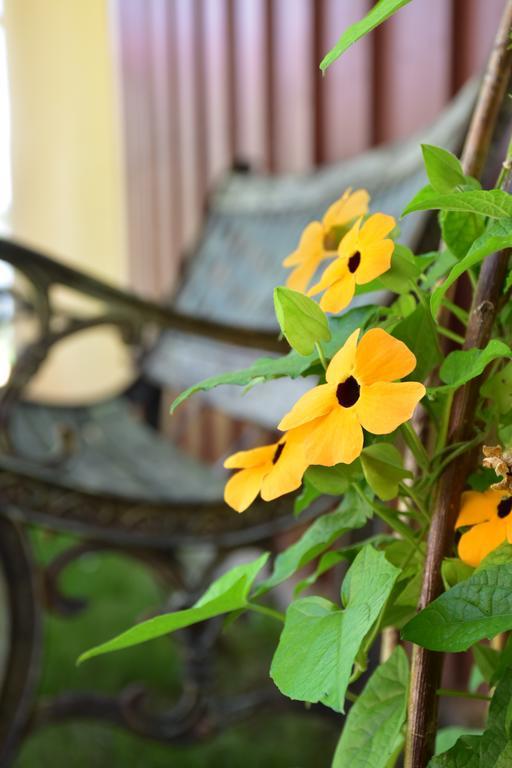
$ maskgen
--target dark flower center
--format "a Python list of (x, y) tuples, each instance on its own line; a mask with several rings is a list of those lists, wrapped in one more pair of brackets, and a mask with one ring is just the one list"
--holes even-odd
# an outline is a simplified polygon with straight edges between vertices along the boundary
[(283, 443), (279, 443), (275, 451), (274, 455), (272, 459), (272, 464), (276, 464), (280, 457), (284, 449), (285, 445), (284, 441)]
[(360, 264), (361, 260), (361, 255), (359, 251), (357, 251), (348, 259), (348, 271), (354, 274)]
[(497, 507), (497, 511), (498, 517), (503, 519), (509, 515), (512, 510), (512, 496), (505, 498), (500, 501)]
[(341, 406), (347, 408), (353, 406), (359, 398), (360, 394), (360, 387), (357, 381), (353, 376), (349, 376), (346, 380), (338, 385), (336, 392), (336, 396), (338, 401)]

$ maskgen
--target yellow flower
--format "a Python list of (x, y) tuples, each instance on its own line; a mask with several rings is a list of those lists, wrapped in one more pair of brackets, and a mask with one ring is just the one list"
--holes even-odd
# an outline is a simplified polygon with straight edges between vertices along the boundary
[(512, 496), (507, 496), (499, 491), (489, 489), (483, 492), (469, 491), (463, 493), (460, 511), (455, 525), (456, 529), (471, 526), (469, 530), (462, 534), (458, 547), (459, 558), (468, 565), (476, 567), (493, 550), (506, 541), (512, 542)]
[(239, 470), (226, 483), (224, 497), (226, 503), (238, 512), (243, 512), (249, 507), (260, 492), (263, 499), (269, 501), (300, 487), (304, 472), (307, 467), (301, 435), (302, 430), (294, 430), (284, 435), (276, 443), (233, 454), (223, 463), (226, 468)]
[(340, 235), (336, 236), (336, 228), (348, 225), (355, 219), (365, 214), (368, 208), (369, 196), (366, 190), (360, 189), (352, 193), (351, 189), (347, 189), (341, 197), (329, 207), (321, 222), (315, 220), (309, 224), (303, 232), (297, 249), (282, 262), (284, 267), (295, 267), (288, 278), (286, 284), (289, 288), (299, 291), (304, 292), (321, 262), (336, 255), (336, 247)]
[(382, 329), (368, 330), (358, 345), (359, 328), (349, 338), (332, 359), (326, 371), (326, 383), (314, 388), (301, 397), (279, 424), (281, 430), (290, 430), (303, 426), (304, 449), (308, 464), (332, 466), (338, 463), (350, 463), (360, 455), (363, 445), (363, 428), (374, 434), (388, 434), (410, 418), (417, 404), (426, 392), (423, 384), (416, 382), (395, 382), (415, 369), (416, 358), (404, 343), (394, 338)]
[(394, 242), (386, 237), (396, 225), (393, 217), (380, 213), (376, 213), (368, 218), (362, 226), (360, 218), (342, 239), (338, 247), (338, 258), (328, 266), (319, 282), (310, 289), (307, 295), (314, 295), (324, 291), (320, 304), (322, 310), (330, 312), (339, 312), (347, 306), (353, 298), (356, 286), (368, 283), (385, 272), (390, 268)]

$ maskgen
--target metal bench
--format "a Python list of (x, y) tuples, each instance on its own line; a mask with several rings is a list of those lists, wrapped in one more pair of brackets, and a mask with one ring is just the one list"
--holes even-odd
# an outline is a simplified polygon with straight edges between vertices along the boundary
[[(63, 707), (38, 708), (33, 700), (41, 651), (40, 614), (43, 604), (52, 610), (73, 611), (80, 606), (61, 595), (57, 581), (63, 567), (89, 550), (113, 547), (156, 567), (181, 569), (175, 553), (182, 547), (209, 545), (216, 569), (227, 555), (246, 545), (271, 547), (276, 534), (297, 524), (288, 497), (272, 504), (256, 504), (242, 516), (229, 511), (222, 500), (223, 472), (188, 456), (144, 421), (126, 393), (95, 403), (62, 406), (31, 401), (27, 394), (29, 384), (56, 345), (96, 327), (115, 327), (137, 362), (137, 377), (158, 387), (183, 388), (208, 375), (246, 366), (263, 352), (274, 353), (283, 347), (277, 336), (272, 304), (272, 288), (286, 279), (280, 261), (293, 249), (302, 228), (347, 187), (366, 187), (372, 196), (372, 207), (398, 216), (410, 195), (424, 183), (418, 136), (399, 144), (372, 150), (363, 156), (303, 177), (269, 178), (232, 174), (212, 196), (202, 236), (171, 307), (153, 303), (108, 285), (18, 243), (0, 239), (0, 257), (23, 276), (25, 290), (9, 298), (17, 313), (33, 323), (33, 336), (21, 348), (0, 398), (0, 624), (3, 634), (0, 638), (0, 765), (8, 765), (18, 742), (29, 726), (58, 719)], [(204, 726), (207, 706), (196, 671), (193, 700), (184, 708), (153, 718), (135, 702), (101, 701), (86, 692), (67, 704), (76, 715), (101, 716), (151, 737), (169, 741), (192, 736)], [(230, 415), (272, 428), (290, 400), (306, 385), (301, 381), (265, 385), (242, 397), (236, 388), (226, 387), (201, 395), (212, 405)], [(40, 574), (34, 570), (24, 526), (34, 524), (77, 535), (82, 541)], [(474, 84), (465, 89), (420, 140), (456, 149), (460, 144), (475, 92)], [(52, 289), (60, 284), (97, 303), (95, 312), (70, 314), (55, 303)], [(401, 241), (415, 247), (424, 233), (426, 218), (418, 214), (402, 223)], [(325, 499), (306, 513), (311, 517), (327, 503)]]

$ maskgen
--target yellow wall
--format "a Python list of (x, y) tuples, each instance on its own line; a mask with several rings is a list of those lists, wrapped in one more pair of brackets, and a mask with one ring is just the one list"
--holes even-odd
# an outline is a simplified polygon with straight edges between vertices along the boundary
[(46, 249), (65, 260), (116, 282), (125, 283), (127, 276), (119, 115), (112, 40), (107, 0), (4, 0), (12, 115), (13, 201), (9, 222), (11, 231), (17, 237)]
[[(124, 219), (121, 136), (113, 40), (108, 0), (4, 0), (12, 121), (12, 155), (13, 201), (6, 225), (12, 236), (42, 249), (64, 261), (118, 284), (126, 284), (128, 272)], [(61, 402), (84, 402), (104, 397), (124, 387), (132, 376), (130, 360), (113, 331), (88, 331), (57, 346), (34, 381), (28, 394), (38, 400)], [(78, 306), (76, 298), (71, 297), (72, 305)]]

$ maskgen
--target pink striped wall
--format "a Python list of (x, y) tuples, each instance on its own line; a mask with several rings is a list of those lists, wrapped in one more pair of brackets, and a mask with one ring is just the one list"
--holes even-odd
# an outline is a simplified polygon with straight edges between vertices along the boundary
[(382, 27), (355, 46), (322, 77), (316, 65), (347, 25), (364, 15), (372, 0), (114, 0), (124, 121), (128, 216), (132, 283), (140, 292), (157, 297), (167, 293), (175, 280), (184, 253), (198, 232), (208, 191), (235, 159), (248, 161), (255, 169), (266, 172), (300, 172), (356, 154), (377, 143), (406, 136), (435, 118), (459, 86), (484, 63), (505, 0), (415, 0)]

